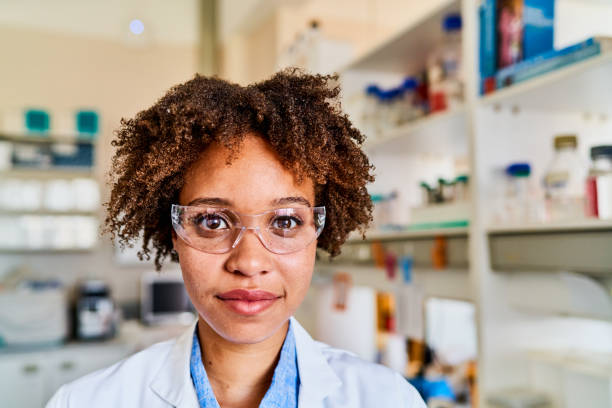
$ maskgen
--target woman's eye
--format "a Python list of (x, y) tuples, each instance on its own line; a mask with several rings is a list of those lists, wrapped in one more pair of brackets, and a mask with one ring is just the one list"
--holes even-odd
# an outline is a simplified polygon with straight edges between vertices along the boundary
[(227, 221), (219, 215), (215, 214), (204, 214), (206, 215), (201, 215), (197, 221), (197, 225), (202, 228), (208, 230), (216, 230), (225, 229), (229, 228)]
[(280, 216), (282, 217), (277, 217), (273, 220), (272, 225), (274, 228), (287, 230), (295, 228), (301, 225), (302, 224), (301, 220), (298, 219), (294, 217), (286, 216)]

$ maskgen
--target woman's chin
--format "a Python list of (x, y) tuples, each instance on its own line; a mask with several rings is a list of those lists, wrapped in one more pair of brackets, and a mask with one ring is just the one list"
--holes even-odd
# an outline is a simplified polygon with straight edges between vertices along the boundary
[(263, 342), (274, 335), (284, 324), (288, 319), (275, 322), (269, 319), (226, 319), (218, 324), (214, 322), (206, 322), (219, 336), (228, 341), (237, 344), (254, 344)]

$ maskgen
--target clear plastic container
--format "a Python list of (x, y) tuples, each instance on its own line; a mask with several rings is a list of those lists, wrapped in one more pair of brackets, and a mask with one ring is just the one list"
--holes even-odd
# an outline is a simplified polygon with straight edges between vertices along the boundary
[(422, 116), (422, 110), (417, 107), (417, 98), (416, 91), (418, 83), (415, 77), (406, 77), (401, 87), (402, 91), (401, 97), (399, 101), (400, 109), (401, 109), (399, 118), (401, 123), (404, 123), (412, 121)]
[(379, 131), (378, 127), (378, 123), (380, 119), (379, 104), (379, 99), (380, 89), (375, 85), (371, 85), (366, 88), (365, 95), (366, 94), (362, 116), (363, 130), (368, 139), (371, 140), (375, 140)]
[(380, 194), (375, 194), (370, 196), (374, 207), (372, 217), (371, 229), (376, 230), (382, 230), (383, 226), (387, 224), (387, 207), (386, 202), (384, 195)]
[(439, 190), (442, 198), (442, 202), (447, 203), (455, 201), (455, 185), (454, 181), (448, 180), (441, 178), (438, 179)]
[(593, 216), (602, 219), (612, 219), (612, 145), (604, 145), (591, 148), (591, 157), (592, 161), (587, 180), (587, 215)]
[(449, 109), (455, 108), (463, 102), (463, 80), (461, 58), (462, 51), (461, 47), (462, 39), (462, 20), (460, 14), (448, 14), (443, 21), (444, 38), (440, 53), (440, 57), (444, 74), (443, 75), (442, 88), (446, 97), (446, 102)]
[(426, 182), (421, 182), (420, 184), (421, 196), (422, 206), (426, 206), (436, 203), (435, 190), (430, 187)]
[(508, 176), (504, 167), (498, 167), (491, 169), (491, 185), (488, 190), (489, 194), (488, 199), (493, 205), (489, 208), (484, 209), (489, 212), (488, 216), (493, 224), (504, 224), (508, 222), (508, 215), (506, 210), (507, 204), (506, 198), (507, 192)]
[(539, 198), (535, 189), (532, 183), (531, 174), (531, 166), (527, 163), (513, 163), (506, 168), (507, 179), (505, 197), (505, 221), (511, 223), (528, 223), (542, 221)]
[(380, 100), (380, 109), (382, 110), (381, 121), (381, 130), (383, 131), (396, 128), (401, 124), (402, 120), (401, 120), (403, 113), (403, 104), (401, 103), (403, 91), (399, 88), (394, 88), (394, 89), (383, 91)]
[(461, 175), (456, 177), (454, 181), (455, 185), (455, 201), (468, 201), (470, 198), (469, 179), (469, 175)]
[(584, 214), (585, 197), (584, 184), (587, 172), (586, 168), (577, 151), (577, 137), (573, 135), (561, 135), (554, 138), (555, 154), (545, 173), (544, 180), (547, 220), (553, 221), (570, 219), (583, 218)]

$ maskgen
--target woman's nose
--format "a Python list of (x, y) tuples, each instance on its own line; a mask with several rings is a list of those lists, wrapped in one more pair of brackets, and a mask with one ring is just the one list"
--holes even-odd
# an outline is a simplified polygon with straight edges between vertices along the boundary
[(273, 254), (268, 251), (258, 237), (257, 230), (246, 229), (242, 231), (242, 235), (234, 248), (230, 251), (230, 255), (226, 262), (226, 270), (231, 273), (247, 276), (253, 276), (259, 274), (264, 274), (270, 271), (272, 266), (271, 258)]

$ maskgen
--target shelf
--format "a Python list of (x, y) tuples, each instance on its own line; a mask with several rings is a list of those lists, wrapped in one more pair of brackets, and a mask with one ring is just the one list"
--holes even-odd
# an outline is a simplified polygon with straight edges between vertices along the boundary
[(74, 168), (40, 169), (21, 169), (13, 169), (6, 171), (0, 171), (0, 178), (21, 178), (44, 179), (63, 179), (86, 178), (96, 178), (93, 169)]
[(383, 244), (384, 248), (399, 257), (406, 255), (411, 255), (413, 259), (413, 267), (433, 269), (432, 252), (440, 245), (436, 238), (445, 237), (447, 267), (453, 269), (468, 269), (468, 227), (455, 227), (453, 228), (441, 228), (398, 231), (367, 231), (365, 241), (356, 233), (351, 235), (342, 249), (342, 253), (338, 257), (335, 262), (352, 264), (373, 265), (375, 262), (372, 243), (377, 242)]
[[(391, 130), (385, 132), (372, 139), (367, 139), (364, 145), (364, 149), (369, 150), (378, 150), (384, 146), (388, 146), (402, 150), (397, 145), (404, 141), (411, 145), (428, 144), (430, 139), (422, 142), (411, 140), (411, 137), (421, 132), (428, 135), (432, 135), (464, 133), (465, 126), (466, 110), (462, 107), (453, 110), (431, 114)], [(430, 146), (430, 150), (436, 148), (436, 146)], [(426, 148), (426, 146), (421, 147)]]
[(530, 359), (534, 362), (544, 363), (558, 366), (566, 370), (591, 376), (602, 377), (606, 379), (612, 379), (612, 354), (604, 353), (586, 353), (555, 351), (543, 351), (530, 351), (528, 354)]
[(443, 39), (442, 22), (446, 14), (460, 12), (461, 4), (460, 0), (444, 0), (440, 6), (415, 22), (402, 32), (380, 45), (370, 52), (343, 68), (340, 72), (344, 72), (356, 70), (366, 70), (407, 74), (419, 72), (424, 68), (427, 57), (431, 52)]
[(351, 234), (346, 243), (358, 243), (376, 241), (399, 241), (415, 239), (430, 239), (441, 236), (452, 237), (467, 237), (468, 233), (468, 227), (451, 227), (449, 228), (438, 228), (400, 231), (374, 231), (366, 232), (366, 238), (365, 240), (360, 237), (358, 233)]
[[(467, 269), (463, 268), (432, 269), (415, 266), (412, 270), (412, 282), (418, 285), (426, 297), (433, 297), (469, 301), (474, 302)], [(399, 269), (394, 279), (390, 281), (383, 268), (378, 268), (374, 266), (359, 265), (353, 264), (349, 265), (338, 263), (319, 263), (315, 264), (315, 273), (313, 277), (314, 284), (330, 284), (336, 271), (350, 274), (354, 286), (368, 286), (378, 291), (387, 292), (396, 292), (404, 283)]]
[(480, 98), (480, 106), (491, 107), (502, 106), (544, 111), (555, 111), (584, 112), (601, 114), (612, 113), (612, 54), (603, 54), (565, 67), (526, 81), (499, 90), (493, 93)]
[(89, 253), (96, 249), (94, 246), (89, 248), (0, 248), (0, 254), (39, 254), (43, 255), (50, 254), (72, 254)]
[(565, 232), (586, 231), (608, 230), (612, 230), (612, 220), (585, 219), (583, 220), (570, 221), (550, 223), (534, 223), (520, 224), (492, 225), (487, 228), (487, 233), (496, 235), (509, 234), (517, 234), (540, 233), (557, 232), (561, 233)]
[(45, 216), (97, 216), (98, 212), (94, 210), (94, 211), (79, 210), (77, 209), (73, 210), (57, 211), (45, 209), (33, 210), (6, 209), (0, 209), (0, 216), (24, 216), (28, 215)]
[(81, 138), (77, 135), (49, 135), (43, 134), (39, 135), (33, 134), (4, 134), (0, 133), (0, 141), (7, 141), (15, 143), (31, 143), (35, 144), (37, 143), (46, 144), (59, 143), (82, 144), (96, 144), (96, 139), (89, 139)]
[(530, 224), (507, 226), (495, 226), (488, 229), (491, 264), (494, 270), (503, 271), (570, 271), (597, 275), (606, 274), (612, 274), (612, 251), (610, 251), (612, 240), (612, 221), (592, 220), (585, 220), (572, 222), (543, 224)]

